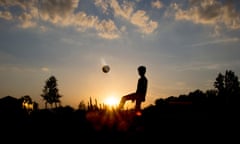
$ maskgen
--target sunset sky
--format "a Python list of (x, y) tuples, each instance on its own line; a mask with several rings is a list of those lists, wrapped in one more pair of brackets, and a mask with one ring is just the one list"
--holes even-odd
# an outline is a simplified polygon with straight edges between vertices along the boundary
[[(234, 0), (110, 0), (0, 0), (0, 98), (8, 95), (18, 98), (27, 94), (42, 107), (45, 103), (40, 96), (46, 80), (53, 75), (57, 78), (59, 93), (64, 96), (61, 99), (63, 105), (68, 105), (77, 108), (81, 100), (87, 102), (90, 97), (97, 99), (100, 104), (106, 102), (106, 98), (111, 96), (119, 99), (124, 95), (135, 91), (138, 78), (137, 67), (144, 64), (147, 68), (146, 76), (149, 80), (146, 100), (143, 104), (143, 108), (154, 103), (156, 99), (183, 94), (199, 89), (203, 91), (214, 88), (213, 84), (219, 72), (223, 73), (227, 70), (231, 70), (240, 77), (240, 0)], [(109, 73), (102, 73), (102, 67), (106, 63), (111, 68)]]

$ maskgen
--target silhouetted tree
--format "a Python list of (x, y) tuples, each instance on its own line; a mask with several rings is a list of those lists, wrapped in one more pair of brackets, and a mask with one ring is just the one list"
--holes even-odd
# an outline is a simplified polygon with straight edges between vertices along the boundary
[(61, 102), (60, 99), (62, 97), (59, 93), (59, 91), (57, 87), (57, 78), (56, 80), (55, 76), (51, 76), (46, 82), (46, 83), (43, 90), (43, 94), (40, 95), (44, 98), (42, 99), (45, 100), (45, 108), (47, 108), (47, 104), (51, 104), (50, 105), (52, 109), (52, 105), (55, 104), (55, 108), (56, 108), (59, 106), (57, 105), (58, 103), (60, 107)]
[(224, 79), (224, 75), (220, 73), (219, 73), (217, 77), (215, 83), (214, 81), (214, 86), (218, 91), (218, 96), (222, 98), (225, 94), (225, 88)]
[(225, 104), (237, 104), (239, 100), (240, 95), (240, 91), (239, 82), (238, 78), (233, 71), (229, 70), (226, 70), (225, 75), (219, 73), (214, 84), (215, 88), (217, 88), (218, 92), (218, 96), (222, 99), (221, 100), (225, 102)]
[(206, 94), (207, 98), (212, 98), (217, 96), (217, 90), (213, 89), (209, 89), (211, 90), (206, 90)]
[(82, 101), (84, 100), (80, 101), (78, 108), (80, 110), (86, 110), (86, 105), (84, 101)]
[(209, 89), (211, 90), (206, 90), (206, 93), (205, 93), (208, 100), (208, 104), (215, 104), (218, 92), (218, 91), (214, 89)]
[(31, 97), (29, 95), (25, 95), (21, 97), (20, 100), (21, 104), (23, 109), (26, 110), (27, 113), (29, 113), (33, 111), (34, 105), (34, 104)]
[(191, 99), (194, 104), (204, 104), (206, 101), (206, 96), (204, 92), (199, 89), (198, 89), (194, 91), (189, 93), (189, 95), (188, 95)]
[(29, 95), (25, 95), (21, 97), (20, 100), (22, 103), (22, 107), (25, 109), (27, 109), (28, 105), (32, 104), (32, 100), (30, 96)]

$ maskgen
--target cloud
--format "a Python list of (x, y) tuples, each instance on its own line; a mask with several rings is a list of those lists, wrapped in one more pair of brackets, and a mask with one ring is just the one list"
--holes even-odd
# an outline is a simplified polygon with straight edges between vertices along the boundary
[(89, 16), (85, 13), (84, 12), (80, 12), (78, 13), (71, 18), (68, 22), (70, 22), (68, 23), (74, 25), (78, 28), (84, 30), (82, 29), (90, 28), (94, 28), (99, 22), (99, 21), (98, 17), (94, 16)]
[[(6, 10), (1, 12), (0, 13), (0, 18), (5, 18), (3, 19), (10, 20), (19, 21), (19, 22), (18, 26), (22, 28), (28, 28), (37, 26), (37, 23), (33, 20), (35, 20), (37, 16), (37, 12), (36, 1), (31, 0), (27, 2), (25, 1), (14, 1), (10, 0), (8, 1), (0, 1), (0, 7), (2, 7)], [(21, 13), (14, 13), (14, 11), (11, 11), (12, 6), (13, 7), (18, 7), (20, 11), (19, 12)]]
[(95, 16), (89, 16), (85, 13), (84, 12), (80, 12), (75, 15), (74, 16), (70, 21), (73, 26), (76, 26), (79, 31), (83, 31), (88, 28), (90, 28), (95, 29), (100, 37), (108, 39), (115, 39), (119, 37), (120, 37), (120, 32), (114, 22), (115, 21), (109, 20), (105, 20), (105, 19), (101, 21)]
[(158, 23), (148, 19), (150, 18), (144, 14), (147, 12), (140, 10), (139, 9), (136, 13), (135, 12), (131, 18), (131, 23), (139, 27), (141, 32), (147, 34), (151, 33), (158, 27)]
[(97, 24), (96, 28), (98, 31), (98, 35), (104, 38), (109, 39), (114, 39), (119, 37), (118, 32), (118, 30), (116, 26), (112, 20), (107, 20), (109, 21), (104, 20), (102, 21), (101, 22)]
[(108, 13), (109, 9), (109, 5), (108, 0), (95, 0), (94, 4), (99, 7), (101, 8), (101, 9), (104, 14), (108, 14), (109, 12)]
[[(20, 14), (16, 14), (12, 12), (8, 11), (0, 12), (0, 18), (3, 18), (7, 20), (13, 20), (14, 16), (19, 22), (18, 26), (21, 28), (33, 28), (39, 25), (39, 21), (48, 22), (57, 26), (71, 26), (75, 28), (80, 31), (84, 31), (90, 28), (96, 30), (99, 36), (108, 39), (113, 39), (119, 37), (119, 31), (117, 27), (113, 21), (109, 20), (104, 20), (100, 21), (97, 16), (88, 16), (85, 12), (81, 11), (77, 13), (74, 13), (77, 8), (78, 8), (79, 0), (72, 1), (60, 0), (53, 0), (49, 1), (45, 0), (46, 1), (29, 1), (28, 3), (24, 2), (10, 1), (1, 1), (0, 6), (7, 8), (17, 6), (22, 10)], [(41, 26), (38, 27), (42, 30), (46, 31), (48, 28)]]
[(52, 0), (50, 1), (46, 0), (44, 1), (40, 1), (39, 6), (39, 11), (41, 19), (45, 20), (43, 21), (48, 21), (55, 24), (59, 23), (59, 22), (64, 25), (68, 25), (69, 23), (67, 22), (72, 15), (73, 15), (74, 11), (78, 6), (79, 1), (77, 0), (73, 1), (63, 0), (56, 1), (58, 0)]
[(220, 1), (216, 0), (200, 0), (202, 1), (196, 0), (189, 0), (188, 6), (186, 8), (182, 8), (183, 6), (179, 4), (175, 3), (171, 4), (171, 6), (175, 11), (175, 19), (178, 20), (186, 20), (191, 21), (198, 24), (205, 24), (214, 26), (217, 25), (223, 25), (227, 28), (232, 29), (239, 29), (240, 27), (240, 14), (236, 9), (231, 1), (229, 1), (226, 3), (221, 3)]
[(41, 9), (41, 13), (43, 20), (49, 21), (54, 24), (65, 26), (72, 26), (76, 27), (79, 31), (84, 31), (89, 28), (94, 29), (97, 31), (98, 36), (108, 39), (113, 39), (118, 38), (120, 34), (118, 29), (113, 20), (101, 20), (96, 16), (91, 16), (82, 11), (75, 13), (74, 12), (78, 6), (79, 1), (65, 1), (61, 3), (60, 3), (56, 1), (48, 1), (43, 4), (40, 5), (45, 8)]
[(237, 11), (235, 7), (234, 8), (234, 4), (229, 1), (226, 5), (222, 7), (222, 11), (223, 15), (222, 14), (221, 20), (226, 26), (232, 29), (240, 29), (240, 13), (238, 12)]
[[(96, 15), (89, 15), (84, 11), (79, 11), (79, 0), (70, 1), (64, 0), (53, 0), (49, 1), (47, 0), (41, 1), (37, 1), (31, 0), (27, 2), (23, 1), (0, 1), (0, 6), (5, 10), (3, 11), (0, 10), (0, 18), (7, 20), (12, 20), (18, 22), (18, 28), (38, 28), (45, 31), (47, 30), (47, 27), (42, 26), (41, 23), (43, 22), (62, 27), (72, 27), (76, 28), (79, 32), (84, 31), (88, 29), (94, 29), (99, 37), (107, 39), (115, 39), (121, 37), (121, 30), (124, 25), (120, 25), (120, 30), (115, 23), (115, 21), (109, 18), (105, 19), (106, 18), (101, 19)], [(134, 10), (134, 4), (135, 3), (123, 0), (121, 4), (116, 0), (95, 0), (94, 4), (102, 9), (105, 14), (112, 12), (115, 17), (120, 17), (129, 22), (138, 28), (140, 33), (148, 34), (152, 33), (158, 26), (158, 23), (150, 19), (150, 18), (146, 13), (146, 11), (140, 10)], [(12, 7), (19, 7), (19, 13), (12, 11)], [(156, 1), (154, 5), (158, 7), (160, 1)]]
[(159, 9), (163, 7), (163, 5), (161, 1), (157, 0), (156, 1), (152, 1), (151, 4), (152, 7), (155, 8)]
[(110, 6), (113, 8), (115, 16), (124, 18), (125, 20), (130, 21), (130, 23), (139, 28), (139, 32), (146, 34), (149, 34), (153, 32), (157, 29), (158, 25), (159, 24), (155, 21), (151, 20), (149, 16), (145, 13), (147, 12), (143, 10), (135, 10), (134, 12), (134, 3), (129, 2), (125, 1), (124, 1), (121, 6), (116, 0), (111, 0), (111, 2)]
[(117, 0), (111, 0), (110, 5), (113, 9), (114, 11), (114, 15), (117, 16), (123, 17), (124, 19), (129, 20), (134, 10), (133, 5), (134, 7), (134, 4), (130, 2), (124, 1), (124, 2), (121, 6)]
[[(25, 1), (17, 0), (1, 0), (0, 2), (0, 6), (4, 6), (8, 8), (8, 7), (17, 6), (23, 9), (27, 9), (26, 8), (27, 3)], [(31, 0), (28, 2), (32, 3), (32, 0)]]
[(21, 23), (18, 25), (23, 28), (28, 28), (37, 26), (37, 23), (31, 19), (33, 19), (33, 18), (31, 14), (27, 13), (24, 13), (17, 18), (19, 19)]
[(6, 20), (12, 20), (13, 18), (12, 14), (8, 11), (0, 11), (0, 18), (2, 18)]

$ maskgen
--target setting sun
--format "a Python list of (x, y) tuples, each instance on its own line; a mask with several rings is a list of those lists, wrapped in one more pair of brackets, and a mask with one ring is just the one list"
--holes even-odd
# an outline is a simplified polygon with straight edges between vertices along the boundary
[(107, 97), (105, 100), (105, 103), (109, 106), (117, 106), (118, 102), (119, 103), (117, 98), (113, 96), (109, 96), (111, 97)]

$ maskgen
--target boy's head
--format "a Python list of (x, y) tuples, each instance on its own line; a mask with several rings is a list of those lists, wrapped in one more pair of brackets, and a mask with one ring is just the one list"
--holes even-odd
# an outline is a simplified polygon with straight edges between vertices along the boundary
[(138, 72), (140, 76), (141, 76), (145, 75), (146, 71), (146, 67), (144, 66), (139, 66), (138, 68)]

